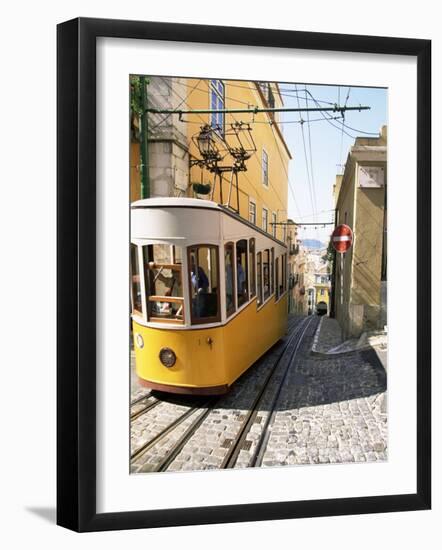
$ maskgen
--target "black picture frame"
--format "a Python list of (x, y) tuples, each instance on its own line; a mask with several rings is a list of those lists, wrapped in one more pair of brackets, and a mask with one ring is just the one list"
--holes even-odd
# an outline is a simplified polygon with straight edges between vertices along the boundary
[[(76, 532), (265, 520), (419, 510), (429, 509), (431, 505), (431, 273), (431, 176), (431, 40), (351, 35), (133, 21), (79, 18), (58, 25), (57, 128), (58, 231), (57, 252), (57, 365), (57, 523)], [(142, 39), (316, 50), (413, 56), (417, 59), (417, 280), (417, 450), (416, 493), (367, 497), (234, 505), (108, 513), (96, 513), (96, 306), (96, 41), (98, 37)]]

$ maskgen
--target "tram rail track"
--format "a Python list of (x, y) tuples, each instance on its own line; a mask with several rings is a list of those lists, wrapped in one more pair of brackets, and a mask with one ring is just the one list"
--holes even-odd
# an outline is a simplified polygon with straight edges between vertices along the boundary
[(152, 396), (152, 392), (150, 391), (138, 397), (131, 401), (130, 405), (131, 407), (137, 404), (143, 400), (148, 398)]
[[(149, 470), (155, 472), (166, 471), (186, 446), (189, 441), (208, 417), (223, 400), (225, 396), (209, 400), (201, 406), (191, 408), (177, 418), (154, 437), (137, 448), (131, 455), (132, 463), (161, 443), (164, 439), (187, 420), (194, 415), (194, 419), (177, 441), (156, 464), (152, 464)], [(310, 326), (311, 320), (305, 319), (300, 320), (296, 318), (289, 323), (288, 330), (289, 337), (276, 359), (274, 364), (266, 378), (241, 426), (240, 431), (234, 441), (221, 467), (226, 468), (233, 467), (251, 426), (256, 418), (263, 397), (269, 384), (273, 380), (273, 376), (286, 352), (303, 328)]]
[(143, 408), (132, 413), (131, 412), (130, 418), (131, 422), (135, 420), (149, 411), (158, 406), (158, 405), (163, 402), (161, 400), (150, 395), (150, 396), (146, 397), (145, 399), (149, 398), (153, 400), (146, 404)]
[[(269, 372), (261, 389), (255, 398), (251, 408), (247, 413), (238, 432), (221, 464), (221, 469), (225, 469), (234, 468), (240, 453), (246, 441), (247, 436), (257, 417), (260, 411), (260, 407), (270, 386), (274, 380), (280, 365), (287, 352), (292, 354), (285, 367), (273, 399), (270, 410), (263, 428), (261, 436), (257, 444), (260, 450), (265, 448), (262, 443), (265, 436), (268, 442), (269, 424), (269, 420), (274, 412), (281, 390), (286, 380), (288, 371), (293, 363), (298, 350), (305, 334), (314, 319), (312, 318), (305, 320), (295, 327), (292, 335), (275, 363), (274, 368)], [(258, 466), (255, 458), (256, 450), (249, 466)], [(290, 348), (295, 341), (295, 349), (291, 353)]]

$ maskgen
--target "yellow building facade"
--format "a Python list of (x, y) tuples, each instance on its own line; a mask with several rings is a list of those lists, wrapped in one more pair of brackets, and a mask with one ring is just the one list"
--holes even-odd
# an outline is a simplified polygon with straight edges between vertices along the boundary
[[(195, 141), (196, 136), (203, 125), (221, 126), (220, 134), (234, 147), (237, 145), (235, 136), (228, 136), (232, 124), (243, 122), (251, 127), (250, 137), (245, 133), (241, 138), (245, 148), (256, 146), (256, 150), (246, 162), (247, 171), (238, 172), (239, 202), (239, 213), (243, 217), (282, 240), (287, 241), (287, 230), (285, 225), (277, 226), (273, 224), (287, 221), (288, 187), (288, 166), (291, 155), (283, 136), (278, 113), (242, 113), (226, 115), (200, 114), (185, 115), (188, 122), (189, 155), (191, 161), (200, 157)], [(223, 108), (230, 110), (251, 108), (282, 107), (283, 103), (277, 83), (264, 83), (223, 80), (197, 80), (191, 79), (186, 82), (187, 90), (193, 90), (187, 102), (188, 108), (196, 110)], [(198, 166), (193, 166), (190, 172), (190, 184), (200, 182), (214, 184), (214, 175)], [(223, 202), (226, 203), (229, 194), (231, 173), (227, 172), (222, 179)], [(219, 179), (215, 184), (213, 201), (221, 203), (221, 193)], [(232, 187), (230, 205), (237, 209), (236, 189)], [(232, 159), (226, 158), (226, 165)], [(193, 193), (190, 185), (189, 196)]]
[[(131, 202), (142, 198), (164, 196), (180, 196), (208, 198), (237, 210), (241, 216), (283, 241), (287, 243), (288, 191), (288, 168), (291, 154), (285, 141), (279, 113), (201, 113), (193, 112), (184, 114), (149, 114), (148, 125), (149, 191), (147, 196), (141, 198), (141, 149), (137, 118), (132, 116), (132, 133), (130, 148), (130, 188)], [(147, 106), (159, 109), (197, 111), (247, 109), (275, 107), (282, 107), (283, 103), (278, 84), (241, 81), (193, 79), (161, 77), (149, 77), (147, 88)], [(244, 148), (251, 153), (244, 163), (246, 169), (238, 172), (238, 194), (236, 188), (236, 178), (230, 184), (232, 173), (225, 169), (221, 178), (197, 162), (201, 158), (197, 138), (203, 128), (207, 125), (216, 130), (213, 134), (218, 147), (223, 147), (223, 140), (231, 147), (239, 147), (238, 141), (231, 126), (242, 122), (242, 128), (250, 127), (250, 131), (240, 131), (239, 136)], [(210, 193), (204, 196), (195, 193), (193, 184), (210, 184)], [(223, 168), (233, 164), (234, 159), (223, 150), (224, 159), (219, 163)]]

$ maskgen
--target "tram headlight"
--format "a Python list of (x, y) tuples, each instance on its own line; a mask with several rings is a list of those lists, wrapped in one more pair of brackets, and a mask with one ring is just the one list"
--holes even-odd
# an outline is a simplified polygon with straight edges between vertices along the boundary
[(176, 357), (175, 353), (172, 349), (168, 348), (162, 348), (159, 353), (159, 358), (161, 362), (164, 366), (169, 368), (173, 366), (174, 365), (176, 361)]
[(135, 337), (136, 343), (137, 345), (141, 350), (144, 346), (144, 340), (141, 334), (137, 333)]

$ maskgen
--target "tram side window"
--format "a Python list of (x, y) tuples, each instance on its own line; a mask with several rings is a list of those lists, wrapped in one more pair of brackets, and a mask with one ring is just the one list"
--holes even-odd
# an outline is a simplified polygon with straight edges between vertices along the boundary
[(270, 251), (267, 249), (263, 251), (263, 297), (265, 302), (269, 298), (270, 294)]
[(237, 300), (238, 308), (245, 304), (248, 300), (248, 263), (247, 244), (247, 240), (243, 239), (236, 242), (236, 259), (237, 281)]
[(283, 282), (284, 274), (283, 276), (284, 270), (284, 257), (282, 254), (280, 257), (280, 267), (278, 275), (278, 283), (277, 281), (278, 289), (278, 298), (282, 295), (284, 291)]
[(182, 280), (182, 263), (177, 259), (182, 257), (182, 252), (179, 248), (168, 244), (155, 244), (143, 246), (143, 258), (148, 308), (148, 320), (156, 322), (169, 322), (184, 323), (184, 304)]
[(256, 295), (256, 281), (255, 258), (255, 239), (251, 238), (249, 241), (249, 249), (250, 283), (250, 299)]
[(262, 299), (263, 294), (262, 291), (262, 253), (258, 251), (257, 258), (257, 291), (258, 295), (257, 300), (257, 306), (261, 305), (263, 300)]
[(270, 269), (270, 294), (273, 294), (274, 292), (275, 281), (274, 276), (275, 253), (273, 246), (271, 249)]
[(218, 256), (218, 247), (209, 245), (193, 246), (188, 248), (189, 274), (189, 282), (192, 324), (200, 324), (204, 323), (215, 322), (219, 320), (219, 279)]
[(235, 293), (235, 277), (234, 254), (234, 247), (233, 243), (227, 243), (225, 246), (225, 288), (226, 308), (226, 312), (227, 318), (235, 312), (235, 303), (234, 299)]
[(285, 254), (283, 254), (282, 258), (283, 258), (282, 262), (283, 270), (283, 291), (284, 293), (287, 289), (287, 255)]
[(275, 263), (275, 286), (276, 300), (278, 300), (280, 295), (279, 290), (279, 286), (278, 282), (279, 278), (279, 258), (276, 258)]
[(132, 243), (130, 247), (131, 283), (131, 298), (133, 314), (134, 313), (142, 315), (142, 298), (140, 278), (140, 273), (138, 255), (138, 246)]

